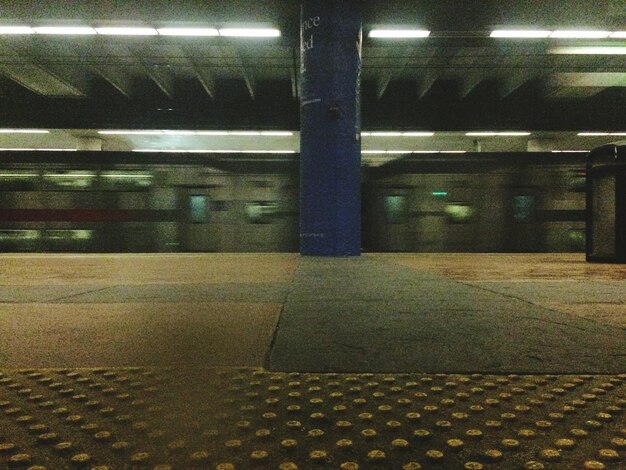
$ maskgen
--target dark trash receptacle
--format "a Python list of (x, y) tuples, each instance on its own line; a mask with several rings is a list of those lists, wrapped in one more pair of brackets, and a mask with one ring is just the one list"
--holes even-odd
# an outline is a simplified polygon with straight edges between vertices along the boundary
[(600, 147), (590, 152), (587, 163), (587, 209), (586, 260), (592, 262), (603, 262), (626, 263), (626, 145), (611, 144)]

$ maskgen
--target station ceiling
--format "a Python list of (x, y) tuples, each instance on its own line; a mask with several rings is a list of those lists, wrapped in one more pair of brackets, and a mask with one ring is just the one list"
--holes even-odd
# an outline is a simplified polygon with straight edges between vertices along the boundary
[[(80, 130), (115, 129), (265, 129), (298, 130), (299, 2), (294, 0), (218, 1), (153, 0), (149, 2), (24, 0), (4, 3), (0, 7), (0, 25), (27, 25), (138, 26), (154, 28), (195, 27), (271, 27), (281, 30), (280, 38), (233, 38), (225, 37), (0, 35), (0, 128), (56, 128)], [(511, 29), (626, 31), (626, 7), (623, 0), (576, 0), (546, 2), (521, 0), (467, 1), (454, 0), (384, 1), (365, 0), (362, 90), (363, 130), (434, 130), (439, 137), (464, 135), (467, 131), (520, 130), (532, 132), (540, 138), (564, 139), (586, 131), (617, 133), (626, 131), (626, 54), (606, 52), (626, 49), (626, 38), (578, 39), (510, 39), (489, 37), (492, 30)], [(428, 38), (395, 40), (368, 38), (368, 32), (376, 28), (417, 28), (432, 31)], [(605, 47), (603, 54), (579, 53), (589, 47)], [(562, 147), (582, 145), (575, 140), (560, 142)], [(615, 140), (607, 136), (597, 141)]]

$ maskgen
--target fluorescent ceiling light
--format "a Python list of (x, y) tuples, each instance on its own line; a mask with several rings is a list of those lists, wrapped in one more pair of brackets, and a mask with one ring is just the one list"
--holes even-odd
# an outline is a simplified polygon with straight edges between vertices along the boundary
[(542, 30), (496, 30), (491, 32), (490, 37), (501, 38), (546, 38), (551, 35), (552, 31)]
[(434, 132), (423, 132), (420, 131), (416, 132), (402, 132), (402, 136), (405, 137), (432, 137), (434, 134)]
[(464, 135), (469, 136), (528, 136), (532, 134), (530, 132), (512, 131), (499, 132), (488, 131), (483, 132), (468, 132)]
[(293, 134), (292, 132), (286, 131), (262, 131), (261, 134), (263, 136), (292, 136)]
[(0, 35), (16, 35), (35, 34), (35, 31), (31, 27), (27, 26), (0, 26)]
[(552, 38), (562, 38), (585, 39), (596, 39), (607, 38), (612, 33), (609, 31), (592, 31), (570, 30), (558, 30), (551, 33), (550, 36)]
[(98, 134), (105, 135), (162, 135), (164, 131), (156, 130), (106, 130), (104, 131), (98, 131)]
[(0, 148), (0, 151), (56, 151), (61, 152), (59, 151), (64, 151), (73, 152), (78, 150), (74, 148)]
[(440, 153), (456, 154), (460, 154), (467, 153), (467, 151), (463, 150), (448, 150), (444, 151), (440, 151)]
[(214, 28), (159, 28), (157, 30), (158, 34), (166, 36), (195, 36), (199, 37), (214, 36), (218, 36), (219, 34), (218, 30)]
[(203, 136), (225, 136), (229, 135), (227, 131), (215, 131), (209, 130), (211, 131), (197, 131), (196, 135)]
[(227, 153), (231, 154), (234, 153), (257, 154), (294, 154), (297, 152), (293, 150), (239, 150), (227, 149), (229, 150), (219, 149), (215, 150), (211, 149), (133, 149), (132, 152), (149, 153), (190, 153), (194, 154), (203, 153), (214, 154)]
[(262, 132), (258, 131), (229, 131), (228, 134), (232, 136), (260, 136)]
[(430, 31), (426, 30), (371, 30), (369, 33), (369, 37), (374, 38), (424, 38), (430, 36)]
[(186, 130), (188, 131), (182, 130), (166, 130), (162, 132), (164, 135), (181, 136), (186, 136), (197, 135), (197, 131)]
[(360, 152), (363, 154), (384, 154), (387, 152), (383, 150), (364, 150)]
[(158, 34), (157, 30), (153, 28), (139, 27), (98, 27), (100, 28), (95, 28), (96, 32), (101, 35), (113, 35), (136, 36), (153, 36)]
[(49, 132), (48, 130), (38, 129), (0, 129), (0, 133), (11, 134), (15, 133), (18, 134), (48, 134)]
[(233, 37), (278, 37), (281, 35), (280, 31), (276, 29), (260, 28), (225, 28), (219, 30), (220, 36)]
[(613, 32), (610, 36), (610, 38), (626, 38), (626, 31), (616, 31), (618, 32)]
[(610, 133), (611, 136), (626, 136), (626, 132), (619, 132), (617, 133)]
[(551, 54), (567, 54), (590, 55), (626, 55), (626, 47), (614, 47), (610, 46), (604, 47), (599, 47), (595, 46), (593, 47), (565, 47), (553, 48), (548, 51)]
[(95, 29), (90, 27), (61, 26), (60, 26), (47, 26), (43, 27), (37, 27), (33, 28), (37, 34), (52, 35), (96, 35), (97, 33)]
[(551, 153), (587, 153), (590, 151), (586, 150), (552, 150)]
[(597, 136), (607, 136), (610, 134), (607, 132), (581, 132), (576, 135), (586, 137)]
[(403, 134), (401, 132), (389, 131), (378, 131), (376, 132), (370, 132), (369, 135), (373, 137), (395, 137), (400, 136)]

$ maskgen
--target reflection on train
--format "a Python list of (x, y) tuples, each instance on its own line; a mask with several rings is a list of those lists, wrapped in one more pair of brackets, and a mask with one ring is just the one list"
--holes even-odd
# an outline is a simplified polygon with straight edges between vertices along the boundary
[[(157, 252), (182, 251), (199, 252), (289, 252), (298, 251), (298, 156), (228, 155), (151, 154), (94, 152), (2, 152), (0, 171), (0, 251)], [(582, 251), (584, 247), (585, 207), (585, 154), (496, 154), (478, 153), (458, 155), (411, 155), (378, 167), (363, 167), (363, 247), (365, 251), (469, 252), (526, 251)]]

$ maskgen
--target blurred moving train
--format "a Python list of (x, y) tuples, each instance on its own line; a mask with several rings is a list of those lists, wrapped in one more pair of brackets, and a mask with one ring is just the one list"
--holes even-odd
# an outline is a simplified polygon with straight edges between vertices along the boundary
[[(297, 155), (197, 154), (106, 152), (0, 152), (0, 252), (294, 252), (298, 250), (299, 169)], [(362, 176), (363, 251), (397, 251), (420, 252), (532, 252), (585, 251), (585, 153), (469, 153), (465, 154), (410, 154), (380, 166), (363, 166)]]

